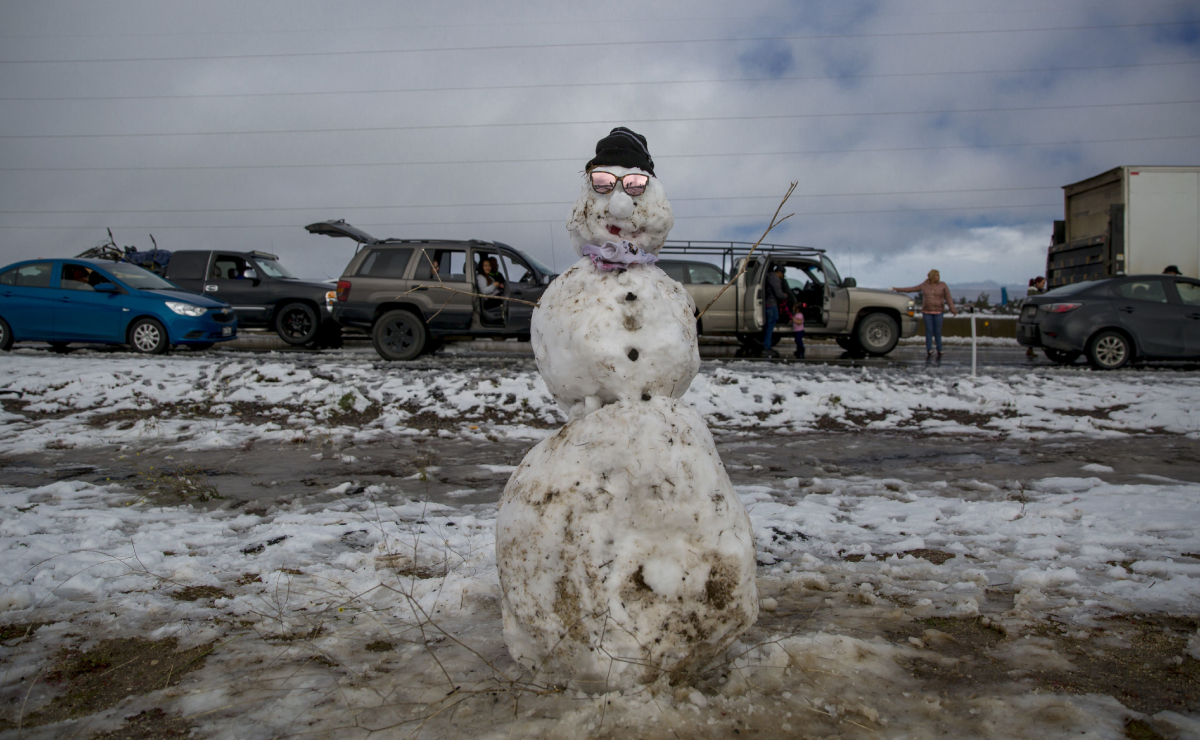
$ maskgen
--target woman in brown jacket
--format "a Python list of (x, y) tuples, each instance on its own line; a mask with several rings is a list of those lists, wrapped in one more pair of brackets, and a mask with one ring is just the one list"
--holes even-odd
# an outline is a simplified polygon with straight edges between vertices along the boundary
[(948, 285), (940, 281), (940, 273), (937, 269), (929, 271), (926, 281), (917, 286), (905, 288), (892, 287), (894, 291), (905, 293), (919, 292), (922, 296), (922, 304), (921, 308), (924, 319), (927, 356), (932, 355), (935, 337), (938, 357), (943, 355), (942, 336), (943, 312), (947, 306), (952, 316), (957, 314)]

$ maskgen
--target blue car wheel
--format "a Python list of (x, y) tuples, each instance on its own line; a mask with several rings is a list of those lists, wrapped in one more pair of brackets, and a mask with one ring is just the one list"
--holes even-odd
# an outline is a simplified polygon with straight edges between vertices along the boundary
[(129, 344), (134, 351), (145, 354), (164, 354), (169, 348), (169, 340), (167, 332), (161, 323), (151, 318), (142, 318), (132, 323), (129, 328), (128, 333)]
[(12, 346), (14, 340), (10, 327), (4, 319), (0, 318), (0, 351), (8, 351)]

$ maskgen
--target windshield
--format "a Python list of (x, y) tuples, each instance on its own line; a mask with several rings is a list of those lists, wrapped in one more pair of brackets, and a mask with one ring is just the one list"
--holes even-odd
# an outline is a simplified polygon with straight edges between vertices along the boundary
[(268, 259), (256, 258), (254, 259), (260, 269), (268, 276), (279, 279), (296, 279), (293, 275), (277, 261)]
[(177, 290), (178, 286), (140, 267), (125, 263), (105, 264), (104, 269), (130, 288), (142, 290)]
[(514, 251), (541, 273), (541, 274), (554, 276), (558, 274), (554, 270), (523, 252), (514, 249)]

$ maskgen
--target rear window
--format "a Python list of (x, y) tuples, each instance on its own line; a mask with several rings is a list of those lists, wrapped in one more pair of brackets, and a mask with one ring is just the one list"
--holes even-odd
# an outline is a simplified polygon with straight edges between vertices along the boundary
[(370, 250), (358, 269), (357, 275), (382, 278), (403, 278), (414, 250), (410, 248), (403, 249), (374, 249)]
[(167, 266), (167, 273), (171, 279), (193, 279), (200, 280), (204, 278), (208, 263), (210, 253), (206, 251), (179, 251), (172, 254)]
[(31, 287), (49, 287), (52, 273), (52, 262), (23, 265), (4, 272), (0, 277), (0, 284), (12, 286)]
[(1115, 292), (1120, 296), (1127, 299), (1163, 303), (1168, 302), (1162, 280), (1155, 279), (1133, 281), (1122, 283), (1115, 287)]
[(1064, 296), (1077, 294), (1096, 287), (1099, 283), (1095, 281), (1084, 281), (1061, 286), (1048, 291), (1042, 295), (1055, 296)]
[(719, 268), (713, 265), (704, 263), (690, 263), (688, 268), (691, 284), (724, 285), (726, 281), (723, 271)]

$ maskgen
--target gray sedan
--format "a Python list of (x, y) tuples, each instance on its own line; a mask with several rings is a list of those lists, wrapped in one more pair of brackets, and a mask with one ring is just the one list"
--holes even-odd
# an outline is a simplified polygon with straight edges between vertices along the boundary
[(1200, 358), (1200, 281), (1189, 278), (1158, 275), (1135, 275), (1071, 284), (1025, 300), (1017, 327), (1017, 339), (1023, 346), (1042, 348), (1048, 359), (1068, 365), (1084, 354), (1092, 366), (1098, 369), (1116, 369), (1136, 360), (1175, 360)]

